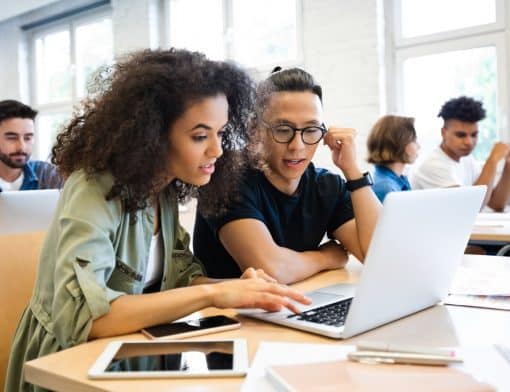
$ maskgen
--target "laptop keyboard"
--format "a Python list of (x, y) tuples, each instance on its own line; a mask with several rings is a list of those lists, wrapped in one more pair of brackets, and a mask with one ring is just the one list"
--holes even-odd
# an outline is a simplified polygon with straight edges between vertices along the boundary
[(352, 301), (352, 297), (348, 299), (339, 301), (331, 304), (308, 310), (299, 314), (294, 314), (287, 317), (289, 318), (296, 318), (297, 320), (301, 320), (338, 327), (344, 325), (350, 305)]

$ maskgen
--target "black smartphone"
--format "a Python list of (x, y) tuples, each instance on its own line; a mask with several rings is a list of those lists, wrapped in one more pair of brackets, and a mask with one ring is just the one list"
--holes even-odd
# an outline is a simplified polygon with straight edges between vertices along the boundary
[(162, 324), (142, 329), (142, 333), (148, 337), (154, 339), (172, 339), (185, 338), (222, 331), (239, 328), (241, 324), (238, 320), (221, 315), (207, 317), (170, 323)]

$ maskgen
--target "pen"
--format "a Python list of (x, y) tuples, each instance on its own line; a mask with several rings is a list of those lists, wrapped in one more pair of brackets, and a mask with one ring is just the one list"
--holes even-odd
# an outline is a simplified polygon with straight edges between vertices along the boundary
[(409, 364), (424, 365), (445, 366), (451, 364), (460, 363), (464, 362), (460, 358), (448, 356), (423, 354), (395, 352), (371, 351), (355, 351), (348, 354), (348, 360), (355, 361), (362, 363), (377, 364)]
[(434, 355), (454, 357), (456, 356), (455, 350), (442, 349), (425, 347), (413, 345), (407, 345), (391, 344), (379, 342), (370, 342), (360, 341), (356, 346), (357, 350), (359, 350), (389, 352), (414, 353)]

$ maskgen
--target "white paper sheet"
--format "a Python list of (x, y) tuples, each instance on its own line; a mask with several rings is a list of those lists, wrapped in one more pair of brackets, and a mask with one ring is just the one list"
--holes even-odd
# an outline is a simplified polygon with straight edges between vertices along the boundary
[(484, 264), (471, 264), (469, 261), (460, 266), (456, 274), (450, 290), (450, 294), (461, 295), (467, 295), (510, 296), (510, 261), (505, 260), (496, 256), (493, 260), (488, 258)]

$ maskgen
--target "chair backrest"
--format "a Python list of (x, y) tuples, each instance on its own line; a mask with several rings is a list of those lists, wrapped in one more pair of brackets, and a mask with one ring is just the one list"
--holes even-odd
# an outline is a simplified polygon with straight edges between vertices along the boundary
[(36, 190), (9, 192), (0, 192), (0, 235), (42, 231), (47, 230), (53, 218), (60, 194), (60, 190), (56, 189), (47, 189), (43, 190)]
[(28, 304), (33, 290), (39, 255), (46, 232), (34, 232), (30, 233), (4, 235), (0, 236), (0, 388), (4, 386), (6, 369), (12, 341), (18, 323), (23, 311)]

